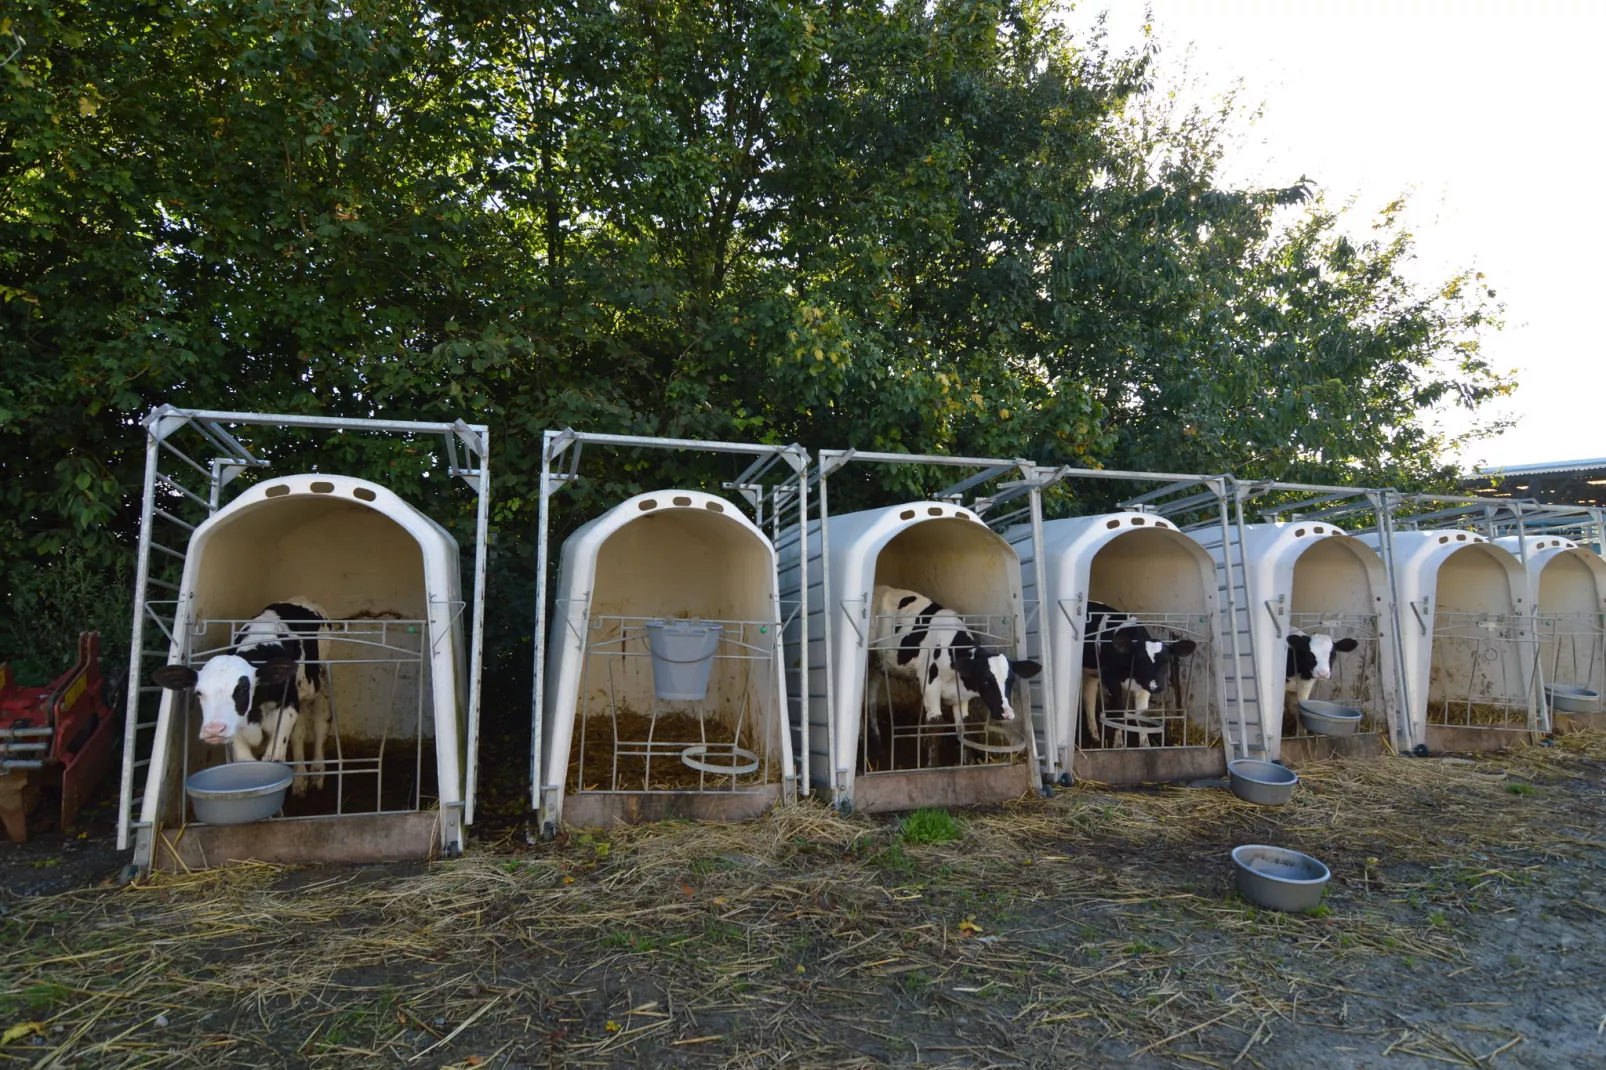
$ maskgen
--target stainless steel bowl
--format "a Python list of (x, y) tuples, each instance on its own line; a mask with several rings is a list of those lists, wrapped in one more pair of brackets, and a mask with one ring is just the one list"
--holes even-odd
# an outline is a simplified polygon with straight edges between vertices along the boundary
[(1294, 771), (1276, 763), (1251, 759), (1237, 759), (1228, 763), (1230, 786), (1233, 793), (1240, 798), (1253, 803), (1264, 805), (1281, 805), (1287, 803), (1299, 779)]
[(1236, 885), (1239, 892), (1254, 903), (1272, 909), (1289, 912), (1305, 912), (1319, 905), (1324, 888), (1331, 876), (1330, 870), (1317, 859), (1297, 851), (1266, 845), (1243, 845), (1233, 849), (1231, 856), (1236, 873)]
[(186, 788), (198, 822), (217, 825), (235, 825), (264, 820), (279, 811), (293, 779), (291, 767), (278, 762), (250, 761), (213, 766), (187, 777)]
[(1355, 734), (1359, 728), (1363, 714), (1359, 708), (1339, 703), (1315, 700), (1302, 700), (1298, 702), (1300, 723), (1309, 731), (1318, 734), (1332, 736), (1345, 736)]
[(1550, 708), (1555, 711), (1574, 713), (1586, 713), (1599, 712), (1601, 694), (1589, 688), (1571, 684), (1553, 683), (1546, 684), (1544, 688)]

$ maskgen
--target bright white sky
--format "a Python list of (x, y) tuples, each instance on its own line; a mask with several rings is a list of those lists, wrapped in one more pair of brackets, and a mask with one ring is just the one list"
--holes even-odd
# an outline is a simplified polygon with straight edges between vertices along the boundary
[(1507, 306), (1505, 330), (1487, 339), (1485, 351), (1497, 368), (1516, 369), (1520, 388), (1499, 407), (1519, 422), (1501, 437), (1472, 444), (1463, 463), (1518, 464), (1606, 456), (1606, 346), (1597, 324), (1606, 307), (1597, 295), (1606, 284), (1606, 211), (1600, 207), (1599, 182), (1606, 156), (1606, 97), (1597, 55), (1606, 33), (1606, 2), (1459, 0), (1307, 0), (1303, 3), (1223, 0), (1086, 0), (1067, 19), (1072, 27), (1086, 27), (1106, 10), (1112, 47), (1139, 43), (1146, 9), (1152, 10), (1164, 74), (1175, 78), (1185, 63), (1193, 85), (1184, 96), (1207, 99), (1242, 81), (1242, 102), (1265, 109), (1226, 162), (1225, 183), (1288, 185), (1304, 174), (1321, 184), (1334, 206), (1353, 200), (1354, 229), (1360, 233), (1374, 212), (1402, 192), (1409, 197), (1408, 225), (1419, 242), (1413, 277), (1438, 282), (1463, 266), (1482, 270)]

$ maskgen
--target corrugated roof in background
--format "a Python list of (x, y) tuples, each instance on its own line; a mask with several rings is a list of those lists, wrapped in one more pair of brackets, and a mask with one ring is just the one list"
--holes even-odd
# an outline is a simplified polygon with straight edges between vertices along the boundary
[(1606, 469), (1606, 457), (1601, 458), (1519, 465), (1478, 467), (1472, 474), (1482, 476), (1504, 476), (1533, 475), (1602, 469)]

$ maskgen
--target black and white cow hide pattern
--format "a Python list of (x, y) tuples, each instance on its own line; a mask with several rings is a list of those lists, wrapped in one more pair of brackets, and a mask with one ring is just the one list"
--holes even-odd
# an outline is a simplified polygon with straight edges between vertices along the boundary
[(980, 696), (991, 719), (1008, 722), (1016, 717), (1011, 698), (1019, 680), (1035, 677), (1042, 667), (1034, 661), (1010, 659), (1006, 654), (988, 648), (966, 627), (960, 614), (917, 592), (877, 585), (872, 594), (872, 646), (876, 663), (872, 665), (872, 696), (867, 708), (876, 708), (875, 696), (882, 679), (879, 669), (892, 676), (917, 682), (926, 721), (940, 720), (944, 703), (952, 707), (955, 725), (962, 730), (969, 695)]
[(1330, 679), (1332, 674), (1332, 659), (1334, 654), (1351, 652), (1357, 649), (1359, 643), (1353, 638), (1335, 639), (1324, 633), (1308, 635), (1298, 629), (1291, 629), (1286, 638), (1287, 649), (1285, 695), (1293, 695), (1298, 702), (1309, 698), (1317, 681)]
[(1195, 641), (1187, 639), (1171, 641), (1157, 640), (1136, 617), (1098, 601), (1089, 601), (1086, 617), (1083, 662), (1084, 667), (1082, 705), (1089, 741), (1100, 740), (1096, 704), (1102, 694), (1107, 709), (1129, 710), (1135, 714), (1146, 714), (1151, 700), (1172, 678), (1176, 660), (1190, 656), (1197, 650)]
[[(230, 649), (209, 659), (198, 672), (189, 666), (169, 665), (154, 671), (153, 681), (166, 689), (196, 691), (201, 707), (201, 743), (230, 745), (234, 761), (266, 760), (284, 762), (287, 746), (297, 768), (305, 763), (306, 721), (311, 720), (313, 731), (313, 787), (323, 788), (326, 765), (324, 752), (331, 721), (323, 662), (328, 658), (328, 640), (323, 637), (328, 615), (307, 599), (293, 598), (270, 604), (235, 633)], [(292, 789), (297, 796), (306, 792), (306, 777), (296, 777)]]

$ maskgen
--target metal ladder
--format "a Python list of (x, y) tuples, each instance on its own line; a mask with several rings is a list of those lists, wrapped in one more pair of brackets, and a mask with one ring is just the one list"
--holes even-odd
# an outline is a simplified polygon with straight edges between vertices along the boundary
[(1244, 556), (1242, 506), (1240, 497), (1237, 502), (1237, 523), (1224, 523), (1222, 551), (1216, 562), (1217, 591), (1224, 627), (1224, 682), (1222, 723), (1229, 759), (1242, 758), (1265, 759), (1268, 753), (1259, 693), (1252, 622), (1252, 598), (1248, 587)]
[[(180, 584), (190, 536), (218, 507), (221, 488), (248, 468), (264, 465), (215, 420), (201, 419), (164, 405), (144, 418), (147, 452), (134, 599), (125, 718), (118, 831), (118, 849), (127, 851), (138, 828), (158, 724), (162, 689), (149, 683), (150, 670), (168, 663), (180, 612)], [(174, 436), (188, 426), (200, 437), (188, 453), (173, 442)], [(206, 463), (193, 456), (214, 450), (220, 455)], [(182, 647), (187, 650), (187, 637), (180, 636)]]

